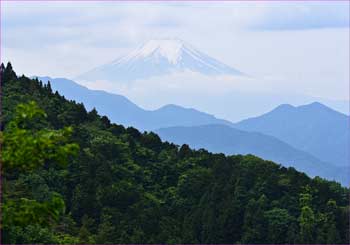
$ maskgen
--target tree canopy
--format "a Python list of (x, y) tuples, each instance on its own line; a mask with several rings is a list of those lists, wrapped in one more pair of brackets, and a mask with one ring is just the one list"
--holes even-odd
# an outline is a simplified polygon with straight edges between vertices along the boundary
[(1, 68), (3, 91), (3, 119), (4, 129), (2, 133), (3, 191), (2, 205), (3, 223), (1, 227), (3, 243), (97, 243), (101, 244), (116, 243), (275, 243), (349, 243), (349, 190), (338, 183), (317, 177), (312, 179), (303, 173), (251, 155), (235, 155), (213, 154), (203, 149), (194, 151), (186, 145), (179, 146), (163, 141), (153, 132), (140, 132), (134, 128), (111, 123), (107, 117), (99, 115), (96, 110), (88, 112), (82, 104), (67, 100), (42, 82), (22, 76), (18, 77), (9, 64)]

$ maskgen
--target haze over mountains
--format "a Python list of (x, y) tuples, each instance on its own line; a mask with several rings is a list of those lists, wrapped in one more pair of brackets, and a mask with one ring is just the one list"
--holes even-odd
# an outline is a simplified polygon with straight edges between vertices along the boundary
[(244, 120), (238, 123), (232, 123), (226, 120), (219, 119), (212, 115), (195, 110), (173, 105), (167, 105), (152, 111), (143, 109), (123, 96), (100, 91), (90, 90), (70, 80), (62, 78), (52, 79), (48, 77), (38, 77), (44, 82), (50, 81), (52, 88), (69, 99), (84, 103), (88, 110), (96, 108), (101, 115), (106, 115), (114, 122), (144, 130), (153, 130), (160, 134), (163, 140), (167, 140), (179, 144), (186, 143), (195, 148), (205, 148), (210, 151), (231, 154), (254, 154), (265, 159), (276, 161), (286, 166), (292, 166), (312, 176), (318, 175), (325, 178), (337, 180), (344, 184), (348, 183), (348, 144), (347, 139), (349, 132), (347, 125), (348, 117), (319, 103), (313, 103), (308, 105), (297, 107), (289, 105), (282, 105), (270, 112), (261, 116)]
[(125, 82), (141, 79), (149, 79), (147, 78), (178, 72), (190, 71), (208, 75), (243, 75), (243, 73), (226, 65), (196, 49), (189, 44), (179, 39), (161, 39), (159, 40), (151, 40), (147, 42), (139, 48), (124, 56), (117, 59), (112, 62), (93, 69), (76, 77), (77, 80), (100, 81), (105, 80), (114, 82), (118, 81)]
[(68, 99), (83, 103), (89, 110), (96, 108), (101, 115), (106, 115), (114, 122), (122, 124), (126, 126), (132, 126), (142, 130), (153, 130), (159, 128), (177, 126), (191, 126), (211, 124), (217, 124), (232, 125), (231, 122), (217, 118), (212, 115), (195, 110), (174, 105), (167, 105), (155, 110), (145, 110), (135, 104), (125, 97), (124, 96), (105, 92), (105, 91), (90, 90), (85, 87), (78, 84), (71, 80), (60, 78), (53, 79), (49, 77), (37, 77), (44, 82), (50, 81), (52, 88), (57, 91)]
[(214, 51), (198, 50), (187, 42), (177, 39), (157, 39), (146, 42), (138, 48), (118, 58), (111, 62), (94, 68), (71, 79), (92, 89), (102, 90), (124, 95), (143, 108), (154, 110), (166, 104), (173, 104), (208, 112), (222, 118), (235, 122), (270, 111), (278, 105), (283, 104), (303, 105), (316, 101), (320, 102), (347, 114), (349, 110), (349, 102), (314, 97), (304, 94), (297, 94), (293, 92), (269, 91), (269, 84), (275, 84), (267, 78), (261, 78), (241, 71), (235, 68), (238, 64), (227, 65), (206, 54)]
[[(95, 108), (100, 114), (108, 116), (113, 122), (145, 131), (157, 131), (164, 140), (180, 144), (186, 143), (195, 148), (205, 148), (210, 151), (231, 154), (254, 154), (260, 157), (280, 163), (286, 166), (292, 166), (312, 176), (319, 176), (339, 181), (344, 184), (349, 182), (347, 167), (349, 163), (349, 117), (318, 102), (297, 107), (287, 104), (279, 105), (279, 101), (291, 101), (296, 104), (311, 100), (305, 97), (278, 95), (249, 91), (232, 90), (237, 82), (249, 87), (249, 76), (234, 68), (230, 67), (194, 48), (190, 44), (178, 39), (150, 40), (136, 50), (109, 63), (93, 69), (75, 78), (85, 84), (107, 82), (113, 85), (122, 85), (133, 91), (131, 86), (136, 86), (136, 91), (141, 88), (154, 88), (148, 100), (160, 100), (162, 96), (171, 98), (175, 89), (183, 86), (187, 92), (187, 86), (194, 86), (196, 90), (189, 93), (187, 101), (204, 101), (215, 115), (233, 115), (237, 114), (248, 115), (250, 110), (255, 110), (257, 117), (241, 120), (236, 123), (218, 118), (213, 115), (192, 108), (206, 108), (206, 106), (187, 108), (171, 103), (154, 110), (146, 110), (122, 95), (110, 93), (100, 90), (92, 90), (80, 85), (72, 80), (62, 78), (38, 77), (44, 82), (51, 81), (52, 88), (69, 99), (84, 103), (88, 110)], [(208, 84), (214, 89), (231, 89), (219, 95), (207, 96), (203, 100), (203, 94), (195, 92)], [(199, 81), (190, 81), (188, 74), (197, 74)], [(181, 93), (179, 104), (186, 104), (186, 96)], [(266, 113), (261, 113), (272, 104), (276, 108)], [(164, 90), (157, 92), (158, 86), (166, 86)]]

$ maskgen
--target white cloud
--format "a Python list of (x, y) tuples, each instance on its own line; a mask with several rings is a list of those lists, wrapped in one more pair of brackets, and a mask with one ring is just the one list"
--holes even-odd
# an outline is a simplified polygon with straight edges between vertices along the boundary
[[(291, 91), (321, 97), (340, 99), (348, 99), (349, 63), (349, 28), (344, 28), (349, 21), (348, 3), (313, 3), (295, 2), (291, 3), (261, 2), (227, 2), (165, 3), (117, 2), (2, 2), (2, 60), (11, 60), (16, 70), (29, 75), (48, 75), (56, 77), (73, 77), (94, 67), (110, 61), (127, 52), (149, 39), (175, 37), (185, 40), (206, 53), (238, 69), (255, 77), (254, 81), (235, 83), (234, 87), (225, 80), (214, 84), (204, 78), (199, 82), (199, 78), (192, 79), (190, 88), (186, 84), (176, 83), (176, 76), (166, 81), (161, 81), (156, 79), (127, 87), (118, 87), (104, 82), (93, 86), (102, 89), (113, 89), (127, 95), (145, 105), (156, 106), (160, 103), (170, 103), (172, 99), (180, 100), (181, 95), (195, 92), (195, 88), (199, 85), (201, 94), (217, 94), (220, 90), (247, 89), (269, 89), (275, 92)], [(159, 100), (160, 102), (153, 101), (150, 94), (157, 86), (164, 91), (169, 90), (169, 96)]]

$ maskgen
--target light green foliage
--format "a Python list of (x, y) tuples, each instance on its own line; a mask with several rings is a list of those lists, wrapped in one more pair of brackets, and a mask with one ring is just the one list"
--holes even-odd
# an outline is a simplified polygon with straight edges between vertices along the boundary
[(299, 238), (301, 243), (311, 243), (314, 239), (314, 227), (315, 219), (313, 210), (308, 206), (304, 206), (301, 210), (301, 214), (299, 219), (300, 225), (300, 238)]
[(69, 155), (70, 156), (77, 153), (78, 147), (76, 144), (67, 142), (72, 132), (72, 128), (68, 127), (61, 130), (35, 129), (41, 121), (42, 122), (46, 115), (38, 106), (34, 101), (27, 104), (22, 104), (18, 105), (15, 115), (13, 119), (6, 128), (5, 132), (3, 135), (3, 143), (2, 156), (3, 170), (18, 169), (22, 171), (32, 170), (42, 165), (47, 161), (51, 160), (61, 164), (67, 163)]
[[(47, 162), (53, 162), (61, 164), (66, 164), (69, 157), (77, 153), (78, 147), (75, 143), (68, 143), (72, 128), (67, 128), (60, 130), (39, 129), (40, 124), (44, 122), (46, 115), (43, 110), (40, 109), (34, 101), (27, 104), (19, 104), (12, 120), (7, 126), (5, 131), (2, 135), (2, 142), (3, 146), (2, 153), (2, 169), (5, 175), (12, 175), (19, 172), (33, 172)], [(49, 198), (43, 202), (21, 196), (15, 193), (9, 192), (5, 187), (4, 192), (4, 202), (2, 206), (2, 214), (3, 228), (9, 231), (10, 237), (8, 241), (17, 243), (19, 239), (11, 240), (12, 237), (19, 236), (12, 233), (22, 229), (22, 233), (24, 232), (23, 228), (33, 224), (33, 227), (50, 227), (59, 220), (60, 215), (64, 213), (65, 209), (65, 204), (60, 194), (54, 192), (50, 193)], [(41, 231), (50, 231), (46, 228)], [(18, 226), (18, 230), (13, 228)]]
[(312, 208), (312, 196), (310, 193), (310, 187), (308, 186), (305, 191), (305, 193), (300, 194), (300, 198), (299, 200), (301, 211), (299, 219), (300, 233), (299, 238), (299, 242), (302, 243), (312, 243), (313, 240), (314, 242), (315, 228), (315, 217), (314, 212)]
[(32, 200), (25, 198), (21, 198), (18, 200), (8, 200), (3, 206), (3, 222), (4, 226), (21, 226), (23, 227), (29, 224), (33, 224), (35, 223), (40, 225), (49, 226), (54, 222), (58, 220), (60, 214), (64, 213), (65, 204), (60, 195), (54, 194), (50, 200), (42, 203)]

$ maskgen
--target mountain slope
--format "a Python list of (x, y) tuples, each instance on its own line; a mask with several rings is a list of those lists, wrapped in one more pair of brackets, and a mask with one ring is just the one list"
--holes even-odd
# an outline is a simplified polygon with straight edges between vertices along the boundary
[[(2, 206), (5, 212), (12, 211), (14, 217), (5, 216), (1, 228), (2, 244), (220, 244), (291, 244), (297, 242), (325, 244), (348, 244), (349, 190), (336, 183), (318, 178), (311, 179), (305, 174), (253, 156), (226, 156), (205, 151), (195, 151), (184, 145), (180, 147), (161, 141), (155, 133), (142, 133), (134, 128), (127, 128), (109, 122), (108, 118), (99, 116), (95, 111), (87, 112), (83, 105), (69, 101), (37, 81), (23, 76), (17, 77), (10, 65), (0, 68), (3, 89), (3, 125), (7, 136), (9, 121), (14, 117), (17, 104), (35, 101), (46, 113), (48, 117), (32, 121), (24, 120), (20, 134), (32, 140), (30, 132), (37, 134), (39, 128), (51, 130), (66, 127), (73, 127), (72, 142), (79, 144), (80, 150), (77, 156), (69, 160), (67, 168), (57, 165), (55, 160), (46, 162), (34, 171), (20, 175), (18, 169), (7, 169), (3, 176)], [(61, 195), (66, 207), (61, 212), (52, 214), (59, 219), (44, 220), (37, 224), (32, 218), (31, 199), (48, 206), (47, 200)], [(305, 221), (299, 217), (310, 214), (312, 209), (315, 225), (309, 226), (306, 240), (304, 231)], [(8, 144), (6, 136), (3, 146), (16, 148), (17, 144)], [(17, 204), (25, 204), (26, 210), (18, 212)], [(42, 211), (42, 206), (35, 205), (35, 213)], [(9, 217), (17, 221), (8, 224)], [(36, 145), (25, 139), (25, 144)], [(34, 147), (26, 153), (36, 152)], [(46, 138), (41, 143), (52, 142)], [(64, 206), (56, 201), (54, 206)]]
[(277, 162), (285, 166), (291, 166), (312, 176), (320, 176), (329, 179), (334, 179), (341, 182), (346, 186), (350, 179), (348, 175), (348, 169), (334, 166), (328, 163), (323, 162), (310, 154), (297, 149), (276, 138), (259, 133), (251, 132), (247, 132), (229, 127), (224, 125), (203, 125), (205, 126), (187, 127), (179, 127), (163, 128), (156, 131), (162, 139), (178, 144), (188, 144), (195, 149), (204, 148), (212, 152), (230, 154), (252, 154), (271, 161)]
[(166, 39), (164, 40), (151, 40), (147, 42), (141, 47), (133, 51), (127, 55), (117, 59), (110, 63), (93, 69), (75, 78), (77, 80), (86, 80), (91, 81), (102, 80), (126, 82), (138, 79), (146, 79), (151, 77), (169, 74), (175, 72), (191, 71), (207, 75), (243, 75), (241, 72), (224, 64), (213, 58), (195, 49), (189, 44), (177, 39)]
[(278, 107), (270, 112), (258, 117), (247, 119), (235, 124), (235, 127), (242, 130), (259, 132), (276, 137), (297, 148), (310, 153), (322, 160), (327, 162), (331, 162), (336, 165), (343, 166), (349, 166), (349, 117), (330, 108), (322, 104), (316, 102), (307, 105), (296, 107), (289, 105), (282, 105)]
[(163, 127), (180, 126), (190, 126), (210, 124), (220, 124), (231, 125), (231, 123), (225, 120), (219, 119), (209, 114), (198, 111), (194, 109), (185, 108), (174, 105), (167, 105), (156, 110), (152, 111), (142, 109), (123, 96), (102, 91), (91, 90), (78, 84), (71, 80), (60, 78), (53, 79), (49, 77), (39, 77), (37, 78), (45, 83), (50, 80), (52, 89), (63, 95), (67, 98), (79, 102), (84, 103), (87, 109), (96, 108), (99, 113), (103, 115), (107, 115), (113, 122), (122, 124), (128, 126), (133, 126), (141, 130), (150, 130)]

